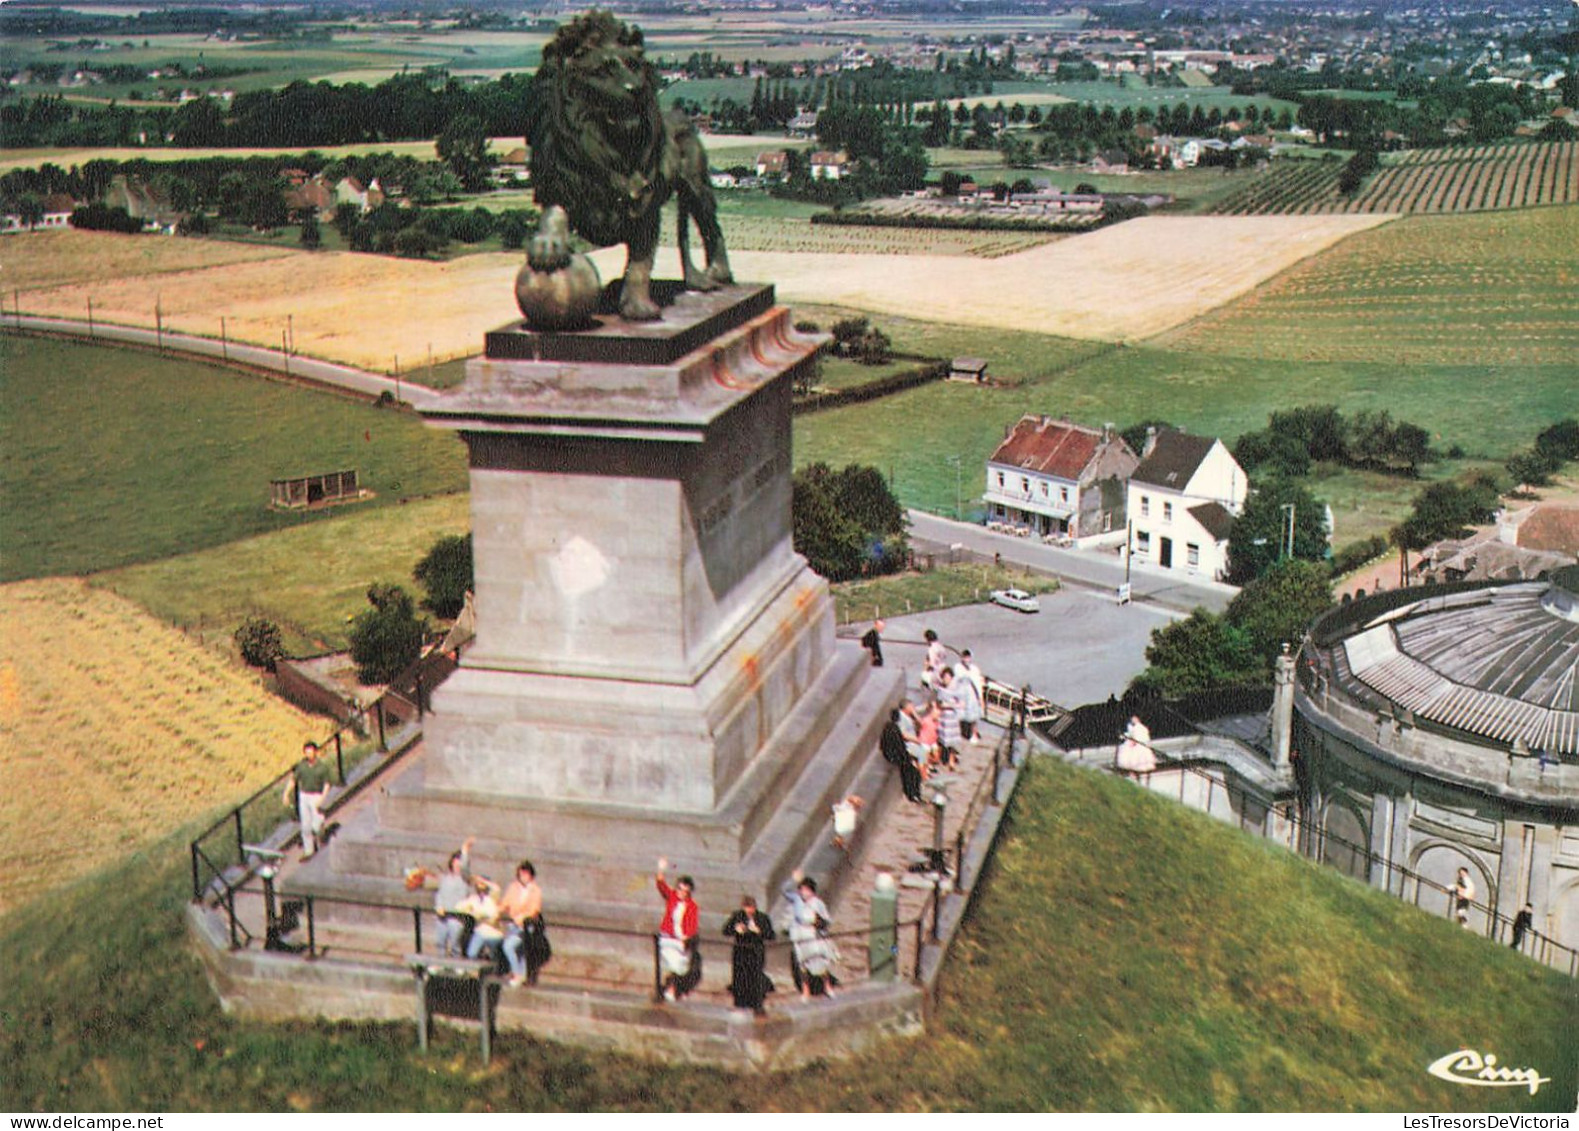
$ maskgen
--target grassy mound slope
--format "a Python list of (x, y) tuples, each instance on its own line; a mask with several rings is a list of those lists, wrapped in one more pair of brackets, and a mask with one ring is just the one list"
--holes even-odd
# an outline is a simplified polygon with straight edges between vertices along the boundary
[[(220, 1013), (184, 943), (179, 919), (183, 862), (174, 843), (156, 858), (139, 858), (0, 922), (0, 968), (13, 972), (4, 1019), (0, 1103), (9, 1109), (362, 1109), (697, 1110), (1178, 1109), (1571, 1110), (1575, 1091), (1574, 984), (1458, 929), (1119, 782), (1054, 764), (1035, 765), (945, 983), (941, 1018), (923, 1041), (803, 1072), (756, 1078), (576, 1050), (505, 1034), (491, 1069), (479, 1068), (470, 1035), (441, 1029), (433, 1054), (420, 1058), (410, 1024), (243, 1023)], [(1427, 1063), (1464, 1045), (1553, 1077), (1539, 1092), (1462, 1088), (1426, 1075)]]

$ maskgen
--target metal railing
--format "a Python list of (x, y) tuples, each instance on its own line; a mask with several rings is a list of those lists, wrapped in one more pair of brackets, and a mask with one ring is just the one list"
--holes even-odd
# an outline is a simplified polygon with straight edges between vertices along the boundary
[[(453, 670), (457, 660), (436, 650), (419, 658), (387, 686), (383, 694), (349, 722), (343, 724), (319, 744), (331, 754), (339, 791), (325, 807), (325, 815), (333, 813), (409, 748), (410, 740), (391, 752), (390, 737), (398, 732), (397, 722), (423, 718), (433, 688)], [(229, 901), (238, 869), (243, 881), (255, 865), (255, 857), (276, 855), (300, 840), (294, 809), (286, 810), (279, 799), (295, 769), (293, 765), (246, 798), (190, 842), (192, 901), (202, 901), (206, 891), (219, 901)], [(237, 929), (232, 915), (233, 936)]]
[[(1344, 868), (1328, 849), (1337, 848), (1351, 855), (1351, 862), (1364, 862), (1368, 886), (1378, 887), (1426, 911), (1421, 893), (1441, 894), (1446, 918), (1455, 918), (1458, 908), (1454, 890), (1374, 852), (1366, 845), (1361, 845), (1325, 830), (1302, 815), (1296, 802), (1275, 803), (1256, 799), (1252, 790), (1232, 784), (1233, 769), (1214, 759), (1178, 759), (1154, 748), (1158, 769), (1146, 773), (1112, 770), (1157, 793), (1152, 784), (1160, 775), (1178, 774), (1178, 803), (1186, 805), (1184, 782), (1190, 776), (1205, 782), (1206, 796), (1202, 811), (1212, 815), (1215, 791), (1221, 790), (1241, 830), (1256, 832), (1314, 862), (1325, 864), (1354, 879), (1362, 878)], [(1543, 964), (1579, 978), (1579, 951), (1529, 927), (1523, 934), (1519, 950)], [(1483, 903), (1470, 900), (1466, 905), (1486, 918), (1485, 936), (1497, 942), (1510, 941), (1514, 920)], [(1247, 798), (1263, 809), (1262, 822), (1246, 824)], [(1287, 833), (1286, 840), (1268, 828), (1266, 818), (1274, 816)], [(1221, 777), (1208, 772), (1205, 767), (1218, 767)]]
[[(233, 950), (252, 944), (259, 936), (241, 924), (236, 897), (261, 897), (265, 948), (296, 954), (309, 963), (336, 954), (354, 955), (358, 962), (399, 969), (407, 967), (403, 954), (387, 948), (367, 951), (348, 943), (325, 943), (321, 912), (327, 907), (342, 907), (410, 918), (409, 954), (433, 954), (439, 915), (430, 903), (401, 903), (276, 889), (267, 873), (228, 887), (219, 903), (229, 918)], [(894, 927), (879, 924), (828, 933), (825, 937), (841, 949), (835, 970), (843, 982), (871, 978), (878, 950), (871, 945), (873, 938), (894, 931), (891, 959), (878, 963), (892, 968), (895, 979), (918, 980), (924, 947), (938, 940), (937, 889), (933, 889), (914, 918), (900, 919)], [(574, 950), (565, 945), (566, 936), (599, 939), (603, 950), (623, 948), (633, 958), (644, 951), (652, 953), (651, 997), (661, 996), (663, 977), (657, 954), (659, 934), (569, 919), (550, 919), (545, 928), (558, 953)], [(733, 944), (725, 937), (697, 936), (693, 947), (703, 958), (701, 975), (710, 990), (721, 990), (728, 982)], [(779, 970), (788, 976), (793, 943), (781, 936), (765, 945), (771, 975)], [(584, 986), (599, 979), (586, 975), (555, 975), (552, 962), (545, 969), (544, 982)], [(609, 992), (629, 991), (633, 983), (605, 977), (600, 981)], [(286, 943), (282, 936), (305, 932), (305, 942)], [(717, 962), (725, 973), (722, 982), (707, 973)], [(904, 941), (909, 940), (908, 953), (900, 953)], [(857, 950), (866, 952), (864, 957), (854, 957)]]
[[(404, 969), (403, 954), (431, 953), (438, 915), (429, 902), (397, 902), (276, 889), (270, 870), (258, 874), (248, 867), (234, 883), (219, 873), (213, 906), (225, 915), (231, 949), (242, 949), (262, 938), (266, 949), (300, 953), (304, 961), (315, 961), (330, 951), (347, 954), (377, 965)], [(1002, 805), (1003, 772), (1017, 765), (1014, 746), (1025, 733), (1028, 698), (1022, 694), (1011, 707), (1007, 727), (993, 747), (992, 757), (974, 787), (951, 844), (939, 842), (940, 872), (953, 879), (952, 891), (968, 897), (967, 848), (991, 809)], [(951, 889), (935, 883), (925, 890), (922, 905), (912, 917), (899, 919), (890, 952), (880, 964), (892, 967), (895, 976), (920, 981), (926, 948), (941, 944), (942, 905)], [(350, 908), (391, 919), (410, 918), (410, 947), (367, 950), (342, 941), (325, 948), (321, 912), (326, 907)], [(657, 934), (571, 920), (555, 920), (548, 925), (551, 937), (580, 936), (601, 937), (602, 943), (633, 948), (639, 940), (654, 947), (653, 990), (657, 994), (662, 981), (656, 957)], [(859, 945), (868, 955), (859, 972), (871, 978), (873, 961), (880, 957), (871, 940), (892, 928), (880, 924), (829, 933), (836, 946), (844, 942), (843, 971), (854, 972), (849, 951)], [(702, 936), (696, 941), (706, 970), (708, 954), (728, 968), (730, 941)], [(767, 945), (770, 961), (785, 969), (794, 944), (782, 938)], [(254, 916), (261, 910), (262, 920), (249, 928), (237, 898), (251, 902)], [(209, 831), (224, 830), (229, 838), (242, 807)], [(303, 944), (284, 943), (283, 935), (306, 931)], [(550, 983), (559, 980), (584, 984), (587, 978), (549, 978)], [(202, 850), (200, 843), (193, 842), (194, 859)], [(253, 797), (266, 796), (271, 786)], [(618, 992), (620, 983), (606, 987)]]

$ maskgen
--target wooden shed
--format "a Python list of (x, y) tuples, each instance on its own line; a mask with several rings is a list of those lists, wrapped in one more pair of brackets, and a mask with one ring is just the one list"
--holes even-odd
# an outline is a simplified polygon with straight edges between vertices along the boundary
[(295, 509), (355, 500), (368, 494), (359, 487), (357, 470), (352, 469), (326, 473), (271, 480), (271, 505), (280, 508)]

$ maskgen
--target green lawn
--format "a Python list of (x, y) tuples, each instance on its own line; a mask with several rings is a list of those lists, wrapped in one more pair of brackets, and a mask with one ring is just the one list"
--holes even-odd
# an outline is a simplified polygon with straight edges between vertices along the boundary
[[(464, 446), (412, 416), (213, 367), (129, 350), (22, 339), (0, 335), (0, 518), (0, 581), (40, 575), (85, 573), (219, 546), (243, 537), (466, 488)], [(269, 508), (271, 478), (338, 470), (354, 467), (374, 499), (304, 515)]]
[(244, 618), (260, 614), (281, 626), (289, 655), (310, 655), (347, 648), (348, 619), (367, 608), (365, 593), (371, 582), (397, 582), (420, 599), (423, 589), (411, 576), (414, 566), (440, 536), (469, 531), (469, 496), (461, 492), (390, 507), (342, 509), (333, 522), (316, 522), (97, 574), (92, 581), (141, 604), (155, 615), (204, 638), (224, 645)]
[(929, 570), (834, 584), (832, 590), (836, 604), (836, 623), (843, 624), (987, 601), (993, 589), (1016, 588), (1039, 594), (1055, 593), (1060, 586), (1057, 579), (984, 564), (940, 564)]
[(1184, 352), (1223, 354), (1274, 361), (1354, 361), (1398, 367), (1457, 366), (1485, 372), (1459, 393), (1473, 423), (1468, 434), (1457, 437), (1468, 445), (1483, 421), (1495, 427), (1502, 410), (1486, 411), (1495, 399), (1527, 397), (1535, 388), (1559, 391), (1567, 407), (1550, 403), (1557, 416), (1572, 412), (1579, 383), (1579, 204), (1473, 214), (1413, 216), (1356, 234), (1202, 318), (1154, 338), (1152, 344)]
[[(1032, 766), (943, 979), (940, 1007), (927, 1036), (790, 1073), (747, 1075), (560, 1046), (513, 1032), (499, 1034), (490, 1068), (478, 1065), (473, 1033), (439, 1027), (430, 1054), (418, 1053), (412, 1023), (251, 1022), (221, 1013), (183, 934), (186, 858), (180, 836), (56, 893), (54, 905), (92, 909), (92, 931), (77, 918), (23, 908), (0, 921), (0, 963), (10, 974), (0, 1034), (7, 1070), (0, 1078), (0, 1104), (10, 1111), (191, 1110), (665, 1111), (1212, 1110), (1567, 1112), (1576, 1088), (1575, 983), (1443, 921), (1118, 780), (1039, 760)], [(1460, 1088), (1427, 1075), (1431, 1061), (1466, 1044), (1552, 1079), (1538, 1091)]]

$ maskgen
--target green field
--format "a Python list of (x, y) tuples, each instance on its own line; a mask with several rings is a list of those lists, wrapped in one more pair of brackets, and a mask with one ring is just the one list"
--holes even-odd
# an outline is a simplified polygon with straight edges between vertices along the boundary
[[(0, 1102), (8, 1111), (133, 1110), (647, 1111), (1234, 1110), (1564, 1112), (1575, 1095), (1574, 983), (1444, 921), (1118, 780), (1040, 760), (1032, 765), (941, 983), (940, 1007), (926, 1036), (796, 1072), (749, 1075), (569, 1048), (510, 1031), (497, 1036), (492, 1066), (479, 1066), (472, 1032), (439, 1027), (429, 1054), (419, 1054), (411, 1023), (252, 1022), (221, 1013), (184, 935), (185, 842), (176, 838), (57, 893), (56, 905), (93, 909), (93, 931), (73, 917), (22, 910), (0, 921), (0, 960), (8, 976)], [(1551, 1078), (1540, 1090), (1459, 1088), (1426, 1074), (1431, 1061), (1468, 1043)]]
[(414, 501), (404, 507), (342, 508), (333, 521), (309, 523), (188, 553), (96, 573), (91, 582), (133, 600), (157, 616), (205, 640), (226, 646), (237, 626), (250, 615), (264, 616), (282, 629), (286, 654), (300, 656), (347, 648), (348, 619), (367, 608), (365, 593), (372, 582), (395, 582), (420, 598), (423, 589), (410, 577), (414, 566), (440, 536), (469, 531), (469, 495), (457, 493)]
[(1274, 281), (1188, 325), (1158, 336), (1152, 344), (1176, 350), (1272, 360), (1362, 361), (1410, 366), (1486, 366), (1491, 378), (1459, 393), (1471, 411), (1459, 416), (1469, 433), (1458, 437), (1467, 445), (1483, 425), (1497, 429), (1487, 396), (1520, 400), (1542, 391), (1553, 418), (1572, 411), (1579, 382), (1579, 205), (1469, 215), (1415, 216), (1363, 232), (1288, 271)]
[(157, 88), (245, 92), (282, 87), (293, 81), (358, 81), (374, 84), (401, 71), (437, 67), (456, 75), (492, 76), (505, 71), (524, 72), (536, 67), (546, 35), (522, 32), (419, 32), (409, 29), (340, 31), (330, 40), (221, 41), (196, 35), (177, 34), (127, 38), (105, 33), (106, 50), (57, 49), (44, 37), (13, 37), (0, 45), (0, 70), (50, 64), (90, 70), (119, 64), (138, 66), (148, 72), (176, 62), (189, 72), (200, 64), (247, 72), (217, 77), (140, 79), (134, 82), (106, 83), (64, 88), (54, 84), (29, 84), (12, 88), (14, 94), (64, 94), (70, 99), (100, 101), (127, 100), (135, 90), (147, 101)]
[[(463, 490), (466, 485), (466, 454), (453, 437), (429, 429), (413, 416), (195, 363), (166, 359), (135, 351), (4, 337), (0, 337), (0, 514), (4, 514), (0, 579), (84, 573), (215, 547), (245, 537), (360, 509), (394, 507), (408, 499)], [(308, 515), (275, 511), (268, 507), (271, 478), (355, 468), (374, 499)]]

